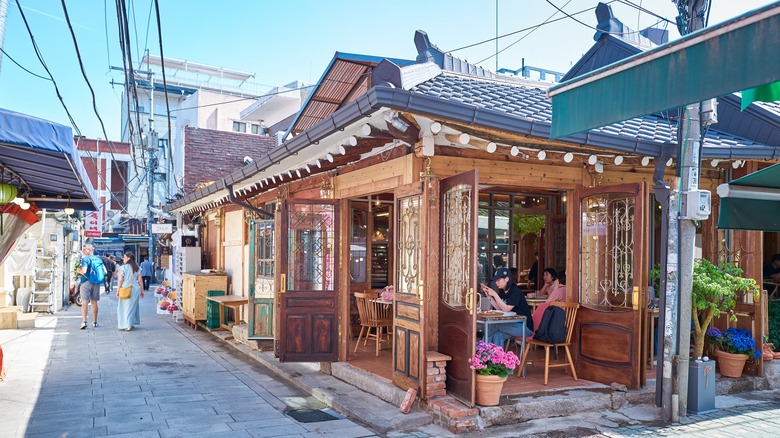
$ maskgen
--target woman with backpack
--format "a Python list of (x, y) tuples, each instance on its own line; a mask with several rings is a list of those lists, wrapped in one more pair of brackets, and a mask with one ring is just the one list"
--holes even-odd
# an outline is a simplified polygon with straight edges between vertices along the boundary
[[(140, 269), (135, 260), (135, 255), (131, 252), (126, 252), (122, 258), (123, 264), (118, 268), (117, 292), (116, 294), (119, 302), (117, 309), (118, 329), (122, 330), (129, 331), (136, 325), (140, 324), (139, 300), (144, 297), (144, 292), (141, 286), (142, 281)], [(120, 289), (131, 287), (131, 293), (129, 298), (124, 299), (120, 298)]]

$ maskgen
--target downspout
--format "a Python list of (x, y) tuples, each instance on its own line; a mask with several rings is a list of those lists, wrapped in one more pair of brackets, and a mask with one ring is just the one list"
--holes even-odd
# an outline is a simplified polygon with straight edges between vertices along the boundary
[(250, 204), (239, 201), (233, 194), (233, 185), (226, 185), (228, 193), (228, 199), (232, 204), (238, 205), (242, 207), (258, 214), (268, 219), (273, 219), (274, 215), (264, 210), (250, 205)]

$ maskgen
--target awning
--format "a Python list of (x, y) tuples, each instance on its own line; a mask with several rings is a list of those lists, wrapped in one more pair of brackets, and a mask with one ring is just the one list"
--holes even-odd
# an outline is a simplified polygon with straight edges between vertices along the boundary
[(725, 229), (756, 230), (774, 232), (780, 232), (780, 163), (719, 186), (716, 191), (721, 198), (720, 210), (718, 221), (718, 228)]
[(97, 210), (97, 199), (74, 143), (71, 128), (41, 119), (0, 108), (0, 168), (5, 169), (5, 178), (11, 177), (10, 181), (4, 181), (16, 186), (25, 199), (41, 208), (54, 209), (64, 209), (68, 203), (76, 210)]
[(550, 139), (556, 139), (631, 118), (682, 106), (780, 80), (780, 56), (776, 53), (780, 42), (780, 4), (775, 3), (715, 26), (698, 31), (677, 40), (636, 55), (550, 88), (548, 94), (552, 99), (553, 113)]

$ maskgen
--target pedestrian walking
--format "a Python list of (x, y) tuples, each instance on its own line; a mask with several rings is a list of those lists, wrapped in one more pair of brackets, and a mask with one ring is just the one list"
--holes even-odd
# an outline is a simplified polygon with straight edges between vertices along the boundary
[(144, 261), (140, 264), (141, 274), (143, 281), (143, 290), (148, 292), (153, 274), (153, 267), (152, 262), (149, 261), (148, 257), (144, 257)]
[(113, 255), (107, 256), (100, 256), (106, 270), (106, 274), (104, 283), (105, 289), (105, 294), (109, 294), (112, 290), (112, 285), (113, 277), (116, 271), (117, 265), (115, 259)]
[(79, 292), (82, 298), (82, 324), (80, 328), (83, 330), (87, 328), (87, 306), (92, 305), (92, 311), (93, 327), (98, 327), (98, 303), (100, 296), (100, 287), (104, 282), (106, 273), (102, 260), (98, 257), (93, 255), (94, 249), (92, 245), (88, 244), (83, 246), (82, 251), (82, 259), (78, 271), (81, 276), (79, 288)]
[(128, 252), (122, 257), (123, 263), (119, 268), (118, 273), (118, 288), (117, 295), (118, 299), (120, 295), (119, 289), (131, 287), (131, 294), (129, 298), (125, 299), (120, 298), (117, 308), (117, 327), (121, 330), (130, 331), (136, 325), (140, 325), (140, 312), (139, 305), (140, 299), (144, 297), (144, 291), (141, 286), (143, 280), (141, 275), (140, 268), (136, 262), (134, 253)]

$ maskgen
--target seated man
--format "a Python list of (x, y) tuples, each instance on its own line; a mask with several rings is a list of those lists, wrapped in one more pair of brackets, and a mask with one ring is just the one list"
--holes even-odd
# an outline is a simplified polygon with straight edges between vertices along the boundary
[(771, 257), (770, 263), (764, 265), (763, 272), (763, 277), (771, 281), (776, 282), (780, 281), (780, 254), (776, 254)]
[(517, 322), (510, 324), (503, 324), (497, 325), (495, 332), (491, 333), (489, 341), (499, 346), (503, 347), (507, 339), (513, 337), (528, 336), (532, 335), (533, 320), (531, 312), (524, 295), (518, 286), (510, 281), (510, 271), (506, 268), (498, 268), (494, 276), (493, 280), (498, 288), (504, 292), (505, 299), (502, 299), (498, 292), (484, 284), (482, 286), (482, 290), (494, 309), (506, 312), (514, 312), (527, 317), (525, 333), (522, 330), (522, 322)]

